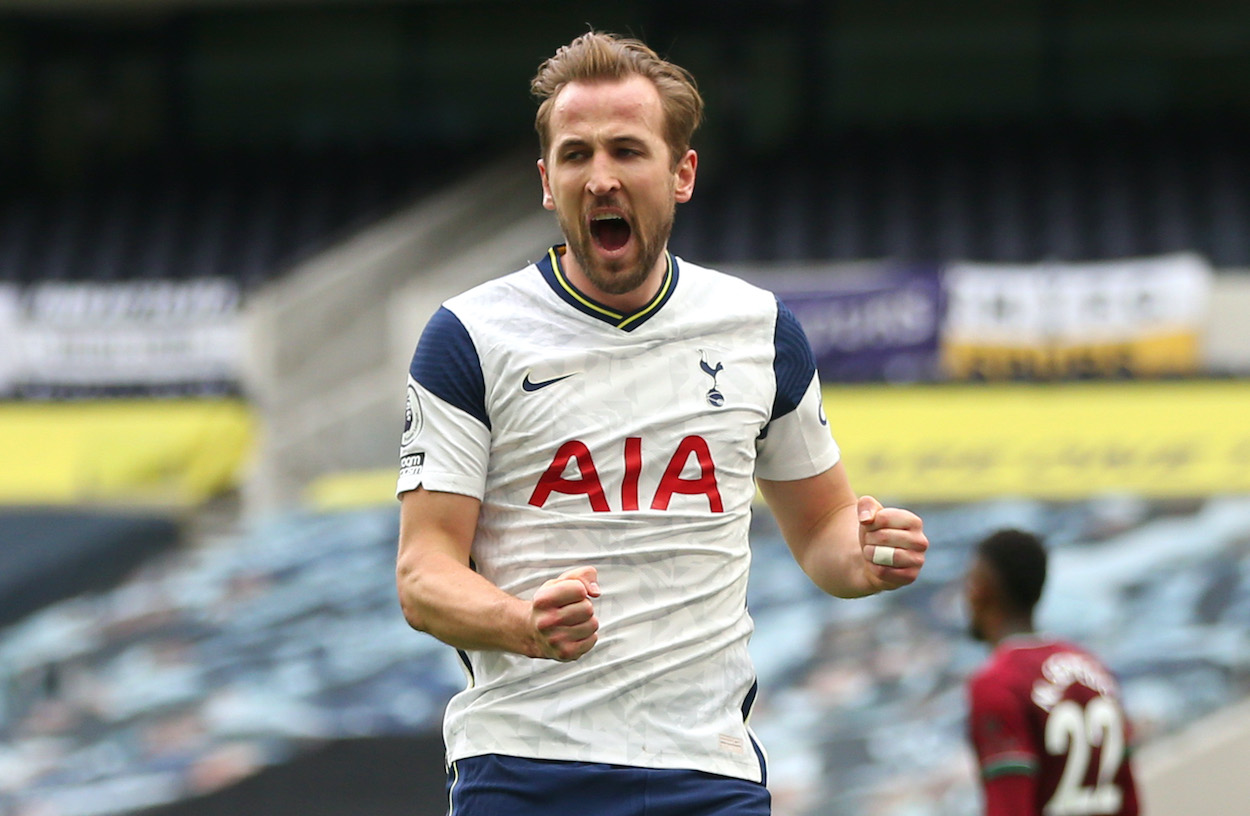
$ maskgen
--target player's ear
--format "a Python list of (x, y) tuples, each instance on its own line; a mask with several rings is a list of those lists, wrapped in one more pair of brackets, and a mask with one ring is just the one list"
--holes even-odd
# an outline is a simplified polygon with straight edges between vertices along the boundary
[(674, 171), (675, 179), (675, 185), (674, 192), (677, 203), (684, 203), (690, 200), (694, 190), (698, 159), (696, 151), (688, 149), (683, 157), (678, 161)]
[(554, 210), (555, 206), (544, 160), (540, 158), (537, 161), (537, 165), (540, 175), (543, 193), (542, 200), (543, 207), (548, 210)]

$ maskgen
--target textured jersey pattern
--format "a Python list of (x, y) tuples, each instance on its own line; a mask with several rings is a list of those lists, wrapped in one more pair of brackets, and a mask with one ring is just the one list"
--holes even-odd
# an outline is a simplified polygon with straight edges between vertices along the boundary
[(762, 781), (764, 760), (747, 725), (755, 678), (746, 645), (753, 627), (746, 608), (749, 518), (756, 478), (793, 479), (819, 474), (838, 462), (838, 450), (824, 421), (812, 354), (799, 326), (770, 293), (735, 278), (671, 258), (663, 299), (647, 305), (645, 315), (605, 315), (599, 305), (566, 287), (556, 251), (542, 262), (449, 299), (424, 332), (411, 367), (398, 492), (423, 487), (475, 496), (483, 501), (471, 557), (477, 570), (505, 591), (526, 598), (547, 580), (576, 565), (598, 568), (600, 640), (586, 656), (567, 664), (495, 652), (468, 652), (471, 685), (451, 701), (444, 724), (449, 760), (486, 753), (697, 770)]

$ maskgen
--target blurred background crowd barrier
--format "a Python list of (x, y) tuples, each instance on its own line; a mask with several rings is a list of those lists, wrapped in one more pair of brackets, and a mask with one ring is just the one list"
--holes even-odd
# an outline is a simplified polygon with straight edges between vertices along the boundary
[(528, 79), (540, 61), (588, 26), (637, 35), (694, 72), (708, 103), (696, 197), (678, 210), (674, 253), (769, 286), (800, 316), (818, 357), (828, 415), (858, 489), (921, 511), (934, 549), (923, 581), (901, 593), (848, 603), (825, 598), (798, 573), (765, 508), (756, 511), (751, 598), (762, 692), (752, 723), (769, 749), (776, 816), (952, 816), (976, 811), (973, 760), (964, 744), (962, 682), (985, 653), (966, 637), (958, 585), (972, 542), (999, 525), (1030, 527), (1048, 537), (1054, 570), (1041, 616), (1045, 629), (1088, 642), (1120, 675), (1138, 732), (1146, 803), (1154, 816), (1230, 813), (1250, 798), (1236, 761), (1250, 746), (1250, 144), (1250, 7), (1236, 0), (1189, 3), (791, 0), (783, 3), (428, 0), (0, 0), (0, 816), (442, 813), (440, 710), (464, 679), (448, 649), (406, 628), (394, 597), (394, 471), (408, 361), (425, 320), (449, 294), (538, 258), (559, 234), (540, 204)]

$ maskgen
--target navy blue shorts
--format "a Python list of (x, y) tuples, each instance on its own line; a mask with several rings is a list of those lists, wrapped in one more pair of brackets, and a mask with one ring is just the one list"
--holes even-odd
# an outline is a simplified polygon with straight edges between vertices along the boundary
[(766, 787), (759, 783), (692, 770), (640, 768), (592, 763), (527, 759), (497, 755), (485, 755), (456, 760), (448, 772), (449, 816), (770, 816), (772, 799)]

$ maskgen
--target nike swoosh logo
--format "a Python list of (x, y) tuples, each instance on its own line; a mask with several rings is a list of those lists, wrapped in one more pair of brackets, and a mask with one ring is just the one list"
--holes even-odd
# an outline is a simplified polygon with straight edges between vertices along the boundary
[(573, 376), (578, 372), (572, 373), (546, 380), (538, 381), (531, 381), (528, 371), (523, 380), (522, 387), (525, 392), (533, 392)]

